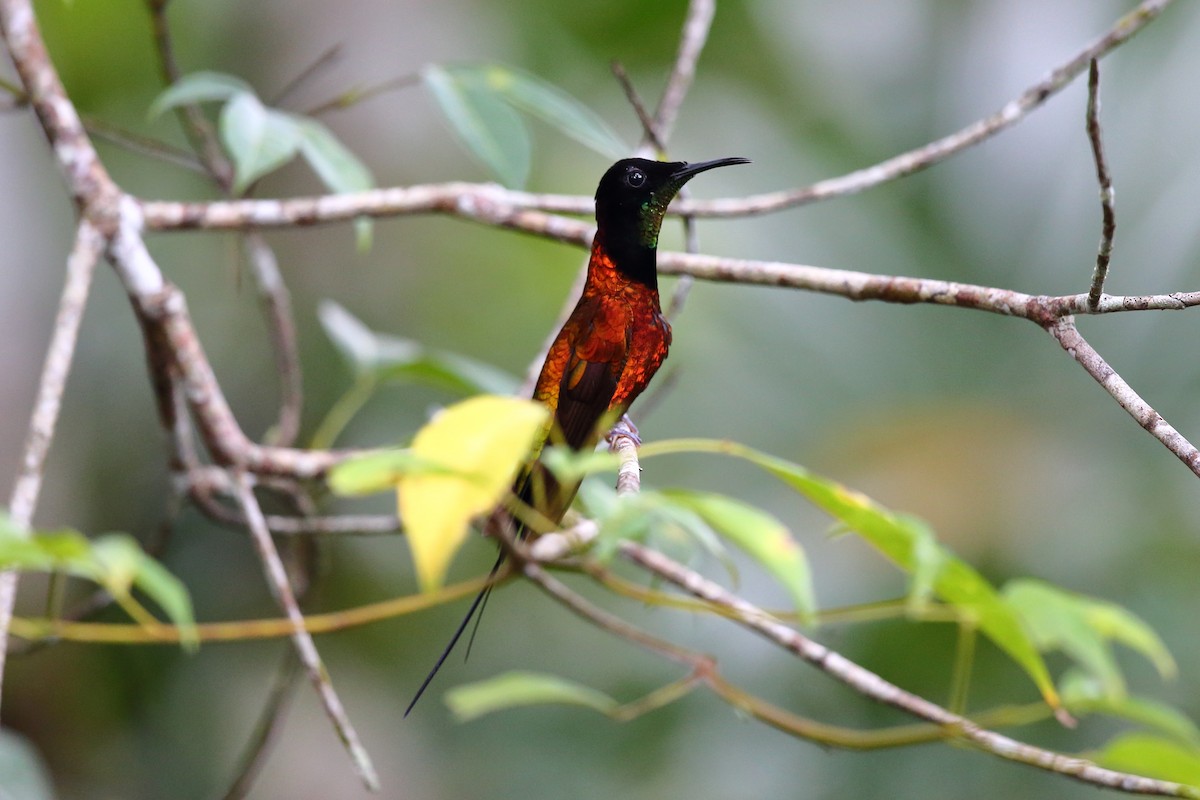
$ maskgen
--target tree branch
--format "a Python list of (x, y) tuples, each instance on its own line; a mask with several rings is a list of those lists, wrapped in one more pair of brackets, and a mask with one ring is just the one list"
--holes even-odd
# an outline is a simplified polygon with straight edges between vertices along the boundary
[[(75, 243), (67, 260), (65, 284), (40, 379), (17, 476), (9, 499), (8, 512), (18, 530), (26, 530), (31, 526), (42, 484), (45, 462), (53, 439), (87, 301), (96, 265), (104, 245), (103, 238), (94, 226), (84, 220), (78, 225)], [(0, 572), (0, 677), (3, 677), (9, 630), (16, 597), (18, 572)]]
[(1100, 109), (1098, 61), (1093, 60), (1089, 67), (1088, 98), (1086, 117), (1086, 128), (1094, 159), (1100, 191), (1102, 218), (1101, 240), (1088, 296), (1088, 307), (1094, 310), (1099, 306), (1111, 258), (1116, 225), (1114, 201), (1115, 195), (1104, 152), (1099, 114)]
[(1047, 327), (1048, 332), (1057, 340), (1064, 350), (1086, 370), (1117, 402), (1142, 427), (1165, 446), (1196, 475), (1200, 477), (1200, 451), (1146, 402), (1138, 394), (1100, 355), (1082, 336), (1077, 329), (1073, 317), (1065, 316)]
[(292, 640), (298, 656), (320, 698), (325, 711), (333, 724), (350, 756), (360, 777), (368, 788), (376, 792), (379, 788), (378, 777), (370, 759), (344, 709), (308, 630), (287, 577), (286, 570), (272, 539), (260, 507), (253, 493), (250, 478), (243, 472), (231, 488), (237, 496), (253, 542), (263, 566), (268, 585), (293, 627)]
[(671, 73), (660, 99), (654, 115), (653, 138), (663, 150), (669, 140), (680, 109), (693, 80), (698, 60), (707, 40), (716, 6), (715, 0), (691, 0), (682, 29), (680, 42)]

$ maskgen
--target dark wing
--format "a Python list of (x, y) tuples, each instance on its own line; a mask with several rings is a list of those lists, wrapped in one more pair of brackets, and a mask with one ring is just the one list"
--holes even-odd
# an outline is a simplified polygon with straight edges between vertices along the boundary
[(608, 410), (620, 377), (620, 365), (605, 361), (588, 361), (578, 357), (573, 353), (563, 376), (555, 418), (556, 425), (568, 446), (577, 450), (592, 446), (596, 441), (596, 426)]
[(564, 441), (573, 449), (589, 449), (597, 442), (596, 427), (609, 409), (628, 356), (629, 340), (628, 312), (620, 301), (607, 298), (584, 296), (564, 329), (567, 335), (567, 352), (561, 376), (558, 381), (555, 423)]

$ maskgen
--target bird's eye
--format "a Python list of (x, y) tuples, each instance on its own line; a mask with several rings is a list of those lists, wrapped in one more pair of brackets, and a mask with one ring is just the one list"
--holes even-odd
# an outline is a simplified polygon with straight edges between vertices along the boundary
[(630, 168), (625, 177), (625, 181), (627, 185), (633, 188), (639, 188), (645, 183), (646, 177), (645, 173), (639, 169), (635, 168)]

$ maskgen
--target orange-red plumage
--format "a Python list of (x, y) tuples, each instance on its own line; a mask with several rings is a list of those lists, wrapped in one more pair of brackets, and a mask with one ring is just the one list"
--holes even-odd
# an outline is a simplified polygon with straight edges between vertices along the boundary
[[(586, 282), (580, 300), (552, 344), (532, 396), (555, 410), (555, 421), (564, 439), (576, 449), (599, 440), (598, 422), (621, 415), (646, 387), (666, 357), (671, 340), (671, 328), (662, 315), (658, 290), (621, 273), (598, 240), (592, 247)], [(572, 412), (562, 407), (564, 398), (579, 407)]]

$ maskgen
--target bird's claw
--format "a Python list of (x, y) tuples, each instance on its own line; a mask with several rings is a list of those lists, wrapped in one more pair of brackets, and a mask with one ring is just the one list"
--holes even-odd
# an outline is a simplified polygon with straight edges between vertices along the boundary
[(627, 414), (623, 414), (620, 419), (616, 422), (606, 435), (606, 441), (611, 445), (615, 444), (616, 439), (622, 437), (630, 439), (636, 446), (640, 447), (642, 442), (637, 428)]

